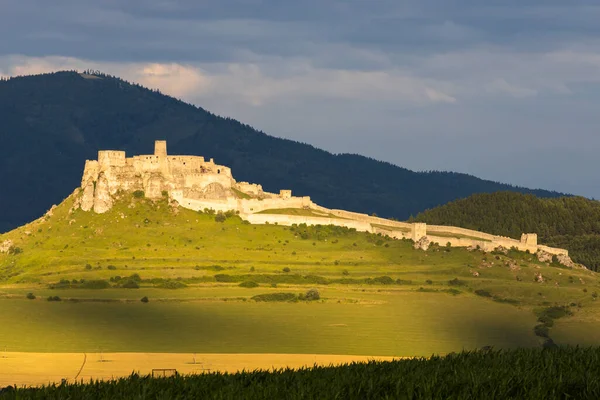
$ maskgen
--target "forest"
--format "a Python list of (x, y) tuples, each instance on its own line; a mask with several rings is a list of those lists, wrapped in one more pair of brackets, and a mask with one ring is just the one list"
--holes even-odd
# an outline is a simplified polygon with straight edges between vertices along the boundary
[(598, 271), (600, 264), (600, 202), (580, 197), (539, 198), (533, 195), (506, 191), (488, 194), (476, 194), (464, 199), (456, 200), (445, 205), (427, 210), (419, 214), (410, 220), (434, 224), (451, 225), (478, 230), (494, 234), (519, 238), (522, 232), (538, 233), (538, 241), (546, 245), (565, 248), (569, 250), (571, 258), (576, 262), (583, 264), (591, 270)]

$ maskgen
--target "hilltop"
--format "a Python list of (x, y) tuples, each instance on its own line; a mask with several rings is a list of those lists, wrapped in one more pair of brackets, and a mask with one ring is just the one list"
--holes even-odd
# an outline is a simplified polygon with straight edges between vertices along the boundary
[(387, 163), (352, 154), (332, 154), (309, 145), (270, 136), (232, 119), (219, 117), (203, 109), (114, 77), (100, 74), (93, 75), (74, 72), (59, 72), (51, 74), (21, 77), (0, 81), (0, 141), (0, 174), (5, 177), (0, 198), (0, 232), (9, 230), (41, 216), (52, 204), (60, 203), (78, 184), (85, 160), (94, 158), (99, 149), (121, 149), (133, 154), (149, 154), (154, 139), (167, 139), (174, 153), (203, 155), (217, 159), (238, 172), (240, 181), (261, 182), (268, 192), (285, 186), (299, 195), (309, 195), (318, 203), (324, 206), (404, 219), (421, 211), (473, 193), (507, 190), (531, 193), (544, 197), (556, 197), (557, 193), (540, 190), (531, 190), (479, 179), (468, 175), (449, 172), (415, 172)]
[(566, 248), (574, 261), (585, 265), (596, 272), (600, 266), (600, 202), (580, 197), (565, 197), (550, 199), (543, 199), (535, 196), (509, 192), (489, 194), (479, 194), (428, 210), (416, 216), (413, 220), (435, 224), (452, 225), (518, 238), (522, 232), (537, 232), (541, 241), (550, 245)]

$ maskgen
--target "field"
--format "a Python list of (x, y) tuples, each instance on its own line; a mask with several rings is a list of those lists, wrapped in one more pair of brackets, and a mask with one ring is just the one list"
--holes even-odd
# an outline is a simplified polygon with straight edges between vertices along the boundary
[(313, 399), (317, 398), (362, 399), (370, 398), (397, 399), (425, 398), (430, 399), (473, 399), (477, 398), (546, 399), (562, 398), (595, 399), (600, 397), (600, 382), (597, 378), (600, 355), (600, 348), (565, 348), (556, 350), (524, 349), (503, 352), (485, 351), (457, 354), (441, 358), (401, 360), (383, 362), (355, 363), (341, 366), (305, 368), (297, 371), (289, 369), (245, 372), (233, 374), (205, 373), (188, 376), (153, 379), (147, 376), (133, 375), (129, 378), (105, 382), (71, 383), (34, 389), (22, 389), (8, 388), (0, 393), (0, 398), (12, 399), (35, 398), (66, 398), (89, 399), (122, 398), (158, 398), (181, 399), (193, 398), (246, 399)]
[[(298, 354), (403, 357), (428, 356), (492, 346), (496, 348), (537, 347), (555, 343), (597, 345), (600, 311), (596, 301), (600, 283), (595, 272), (539, 262), (534, 255), (512, 251), (496, 254), (435, 246), (426, 252), (412, 249), (412, 242), (335, 227), (249, 225), (231, 213), (218, 223), (213, 213), (199, 213), (171, 206), (166, 199), (155, 203), (124, 194), (111, 211), (100, 215), (70, 210), (73, 196), (53, 210), (51, 214), (0, 237), (0, 244), (9, 239), (14, 243), (9, 252), (0, 254), (0, 349), (11, 355), (17, 352), (48, 353)], [(538, 274), (543, 275), (543, 282), (535, 282)]]
[(45, 385), (65, 379), (69, 382), (97, 380), (108, 380), (121, 377), (128, 377), (134, 372), (141, 375), (151, 375), (153, 369), (174, 369), (179, 374), (204, 374), (213, 372), (234, 373), (239, 371), (274, 370), (285, 368), (292, 368), (296, 369), (318, 365), (324, 366), (345, 364), (353, 362), (368, 362), (372, 360), (384, 361), (394, 359), (390, 357), (375, 357), (342, 355), (288, 354), (229, 354), (183, 353), (53, 353), (8, 352), (0, 355), (0, 388), (12, 385), (22, 386), (27, 385)]

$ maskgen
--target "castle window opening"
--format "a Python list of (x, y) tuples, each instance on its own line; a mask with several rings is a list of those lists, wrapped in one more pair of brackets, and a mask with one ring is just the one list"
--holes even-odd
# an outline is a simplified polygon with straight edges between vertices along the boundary
[(218, 168), (217, 173), (220, 174), (221, 170), (219, 169)]

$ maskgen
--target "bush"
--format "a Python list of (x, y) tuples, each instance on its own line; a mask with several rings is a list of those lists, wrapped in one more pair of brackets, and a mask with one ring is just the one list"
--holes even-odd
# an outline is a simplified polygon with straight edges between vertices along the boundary
[(233, 276), (225, 274), (218, 274), (214, 276), (214, 277), (217, 282), (234, 282), (237, 280)]
[(139, 287), (139, 285), (135, 280), (129, 279), (128, 280), (120, 286), (123, 288), (132, 289), (138, 289)]
[(492, 295), (489, 291), (481, 289), (479, 289), (474, 291), (475, 294), (482, 297), (492, 297)]
[(168, 280), (156, 286), (159, 288), (168, 289), (178, 289), (185, 288), (188, 286), (184, 283), (179, 281)]
[(429, 284), (433, 284), (433, 281), (429, 279), (425, 281), (427, 282), (425, 283)]
[(554, 324), (554, 320), (547, 315), (543, 315), (538, 318), (538, 322), (542, 323), (543, 324), (548, 327), (552, 327)]
[(372, 282), (376, 284), (380, 284), (387, 285), (394, 284), (395, 282), (391, 277), (387, 276), (381, 276), (372, 279)]
[(58, 296), (49, 296), (47, 299), (47, 301), (61, 301), (61, 298)]
[(36, 296), (32, 293), (28, 293), (26, 296), (26, 298), (32, 300), (36, 299)]
[(342, 275), (347, 276), (349, 275), (349, 271), (346, 269), (345, 269), (342, 271)]
[(22, 253), (24, 251), (19, 247), (11, 246), (8, 251), (8, 254), (13, 255), (17, 255)]
[(282, 270), (283, 272), (288, 273), (292, 270), (288, 267), (284, 267)]
[(141, 300), (142, 303), (148, 303), (149, 301), (148, 297), (144, 296)]
[(454, 279), (448, 281), (448, 284), (452, 286), (465, 286), (467, 282), (459, 280), (458, 278), (454, 278)]
[(85, 269), (87, 270), (91, 270), (92, 269), (92, 265), (88, 263), (88, 264), (85, 265)]
[(143, 190), (137, 190), (133, 192), (133, 197), (136, 198), (143, 198), (145, 194)]
[(297, 296), (293, 293), (271, 293), (267, 294), (263, 294), (257, 295), (252, 297), (252, 300), (259, 302), (285, 302), (297, 300)]
[(320, 298), (320, 294), (318, 290), (314, 288), (313, 289), (309, 289), (304, 295), (304, 300), (311, 301), (319, 300)]
[(216, 222), (225, 222), (225, 221), (227, 218), (223, 213), (219, 212), (214, 218)]
[(111, 286), (109, 282), (105, 280), (88, 280), (90, 281), (86, 281), (81, 284), (80, 285), (81, 288), (90, 289), (103, 289), (110, 288)]
[(542, 324), (541, 324), (534, 326), (534, 331), (535, 335), (541, 337), (548, 338), (549, 330), (549, 329), (546, 325)]
[(553, 319), (558, 319), (563, 317), (572, 315), (572, 312), (565, 306), (552, 306), (554, 307), (549, 307), (545, 309), (538, 313), (538, 317), (541, 318), (547, 317)]
[(412, 284), (412, 281), (410, 280), (397, 279), (396, 282), (396, 284), (401, 285), (408, 285)]
[(117, 268), (113, 265), (108, 265), (107, 268), (109, 270), (116, 270)]
[(259, 284), (253, 281), (245, 281), (239, 284), (240, 287), (249, 288), (255, 288), (259, 286)]

